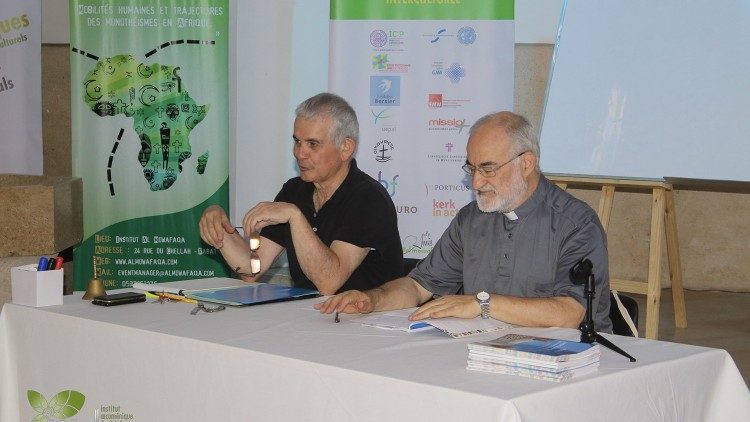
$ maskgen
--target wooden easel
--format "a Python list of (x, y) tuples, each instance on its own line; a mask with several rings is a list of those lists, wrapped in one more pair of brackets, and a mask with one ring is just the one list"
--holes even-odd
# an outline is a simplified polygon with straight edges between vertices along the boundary
[(646, 283), (630, 280), (610, 278), (610, 287), (614, 290), (631, 293), (646, 295), (646, 325), (645, 338), (658, 339), (659, 314), (661, 290), (661, 263), (662, 227), (665, 233), (674, 308), (675, 325), (679, 328), (686, 328), (687, 324), (682, 281), (682, 275), (678, 243), (674, 196), (672, 184), (666, 182), (639, 180), (579, 177), (547, 175), (548, 179), (563, 189), (569, 186), (601, 187), (601, 193), (597, 212), (606, 233), (611, 215), (615, 188), (625, 188), (652, 191), (652, 209), (651, 218), (648, 279)]

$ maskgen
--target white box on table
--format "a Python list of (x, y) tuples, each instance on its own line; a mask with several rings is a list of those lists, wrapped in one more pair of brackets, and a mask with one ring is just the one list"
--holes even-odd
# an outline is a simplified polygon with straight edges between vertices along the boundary
[(42, 271), (37, 271), (37, 265), (33, 264), (11, 268), (11, 287), (12, 303), (22, 305), (37, 307), (59, 305), (63, 304), (63, 269)]

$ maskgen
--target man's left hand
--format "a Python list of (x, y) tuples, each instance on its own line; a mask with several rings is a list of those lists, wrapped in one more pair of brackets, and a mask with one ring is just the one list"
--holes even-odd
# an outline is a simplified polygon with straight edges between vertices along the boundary
[(300, 210), (293, 204), (284, 202), (260, 202), (246, 213), (243, 220), (243, 227), (246, 233), (250, 233), (255, 231), (259, 231), (264, 227), (271, 225), (287, 223), (293, 218), (295, 214), (299, 214)]
[(479, 304), (473, 295), (452, 295), (438, 298), (428, 302), (423, 305), (410, 315), (409, 320), (419, 320), (429, 318), (433, 318), (454, 317), (471, 319), (480, 315), (481, 311)]

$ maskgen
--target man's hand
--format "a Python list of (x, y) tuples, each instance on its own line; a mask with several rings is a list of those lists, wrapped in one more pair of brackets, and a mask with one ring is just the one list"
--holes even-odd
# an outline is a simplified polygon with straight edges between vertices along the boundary
[(426, 303), (420, 307), (413, 313), (409, 317), (410, 320), (420, 320), (428, 318), (432, 318), (455, 317), (468, 319), (478, 317), (481, 313), (481, 309), (479, 304), (473, 295), (453, 295), (451, 296), (444, 296)]
[(366, 293), (356, 290), (351, 290), (339, 294), (329, 298), (325, 301), (314, 305), (314, 308), (325, 314), (329, 314), (334, 312), (353, 313), (370, 313), (375, 308), (371, 297)]
[(200, 235), (203, 241), (217, 249), (222, 249), (225, 235), (235, 233), (236, 231), (224, 210), (217, 205), (210, 205), (204, 212), (199, 222)]
[(246, 213), (243, 220), (243, 227), (246, 233), (250, 233), (255, 231), (259, 231), (264, 227), (271, 225), (287, 223), (296, 215), (301, 215), (300, 211), (294, 204), (283, 202), (260, 202)]

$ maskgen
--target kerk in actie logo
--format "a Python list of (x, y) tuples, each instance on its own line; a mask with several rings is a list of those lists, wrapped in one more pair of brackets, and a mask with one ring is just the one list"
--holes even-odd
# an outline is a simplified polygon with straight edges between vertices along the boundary
[(400, 106), (400, 76), (370, 76), (370, 106)]

